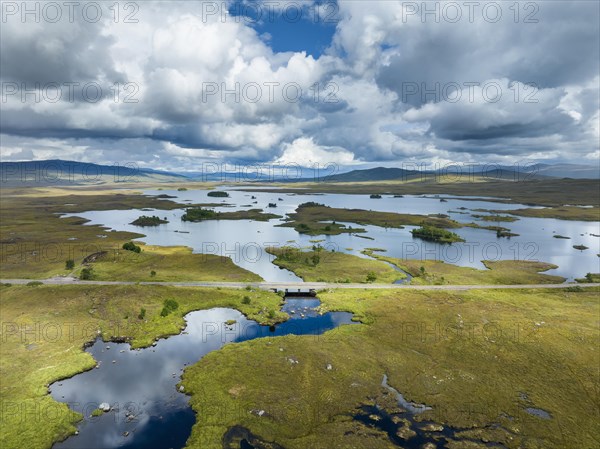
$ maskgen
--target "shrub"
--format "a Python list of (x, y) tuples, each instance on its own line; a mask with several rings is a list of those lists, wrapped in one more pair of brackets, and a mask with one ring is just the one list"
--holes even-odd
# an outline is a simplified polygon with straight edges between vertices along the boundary
[(125, 250), (135, 252), (135, 253), (139, 253), (142, 251), (141, 250), (140, 246), (137, 245), (132, 242), (128, 242), (124, 244), (123, 244), (122, 248)]
[(141, 308), (140, 312), (138, 316), (138, 319), (142, 320), (144, 319), (146, 314), (146, 310), (145, 308)]
[(91, 280), (93, 277), (93, 268), (88, 268), (86, 267), (81, 270), (79, 278), (81, 280)]
[(251, 301), (250, 297), (246, 295), (247, 296), (244, 296), (242, 300), (242, 304), (250, 304), (251, 302)]
[(161, 316), (164, 317), (168, 315), (172, 312), (178, 309), (179, 305), (176, 300), (170, 299), (166, 299), (163, 304), (163, 308), (161, 312)]
[(43, 283), (39, 281), (31, 281), (26, 284), (28, 286), (38, 286), (43, 285)]
[(66, 260), (65, 264), (65, 268), (68, 270), (73, 270), (75, 266), (74, 260), (72, 259), (68, 259), (70, 260)]
[(157, 273), (155, 273), (157, 272), (153, 270), (150, 272), (150, 276), (153, 277), (155, 277)]
[(268, 318), (271, 319), (275, 318), (275, 312), (272, 308), (271, 310), (269, 310), (268, 314)]
[(366, 281), (370, 283), (374, 282), (377, 278), (377, 275), (375, 274), (376, 273), (372, 271), (367, 274)]

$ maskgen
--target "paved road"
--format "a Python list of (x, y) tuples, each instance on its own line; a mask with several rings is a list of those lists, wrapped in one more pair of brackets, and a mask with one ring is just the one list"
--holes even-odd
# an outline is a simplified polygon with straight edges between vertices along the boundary
[[(229, 282), (138, 282), (116, 281), (82, 281), (72, 278), (57, 277), (38, 281), (44, 284), (53, 285), (155, 285), (186, 287), (215, 287), (241, 289), (248, 286), (268, 290), (276, 289), (280, 290), (299, 291), (330, 289), (387, 289), (410, 290), (461, 290), (484, 289), (558, 289), (571, 287), (575, 285), (582, 287), (599, 287), (600, 283), (576, 284), (563, 283), (559, 284), (529, 284), (507, 285), (428, 285), (394, 284), (370, 284), (348, 283), (302, 282), (289, 282), (285, 283), (269, 282), (251, 283)], [(32, 279), (1, 279), (1, 283), (26, 284), (33, 281)]]

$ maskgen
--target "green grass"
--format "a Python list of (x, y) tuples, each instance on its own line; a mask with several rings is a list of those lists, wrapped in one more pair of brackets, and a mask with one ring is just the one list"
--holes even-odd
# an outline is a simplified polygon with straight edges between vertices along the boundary
[(343, 233), (350, 233), (365, 232), (364, 229), (352, 229), (336, 222), (349, 222), (361, 225), (372, 225), (393, 228), (402, 228), (407, 225), (418, 226), (423, 224), (440, 227), (451, 228), (463, 227), (460, 223), (445, 217), (433, 215), (429, 216), (414, 214), (402, 214), (355, 209), (333, 208), (312, 202), (300, 204), (295, 213), (288, 214), (289, 222), (278, 226), (293, 227), (297, 232), (310, 235), (335, 235)]
[(254, 209), (226, 212), (218, 212), (200, 207), (195, 207), (193, 208), (188, 208), (182, 216), (182, 221), (187, 221), (196, 222), (208, 220), (247, 220), (267, 221), (276, 218), (281, 218), (281, 216), (275, 214), (265, 213), (260, 209)]
[(576, 282), (583, 283), (600, 283), (600, 273), (587, 273), (585, 277), (576, 279), (575, 278)]
[(413, 230), (410, 232), (413, 236), (424, 240), (437, 242), (440, 243), (447, 243), (449, 244), (457, 242), (465, 242), (460, 236), (455, 233), (433, 226), (425, 225), (421, 227)]
[[(83, 344), (95, 340), (98, 330), (105, 340), (117, 337), (127, 337), (134, 348), (148, 346), (157, 338), (179, 333), (184, 323), (183, 316), (190, 311), (215, 307), (228, 307), (238, 309), (250, 318), (269, 325), (288, 318), (279, 311), (271, 318), (267, 311), (280, 309), (281, 297), (266, 291), (186, 288), (157, 286), (39, 286), (34, 288), (23, 286), (0, 287), (2, 332), (0, 350), (0, 399), (2, 407), (2, 425), (0, 431), (0, 447), (8, 449), (26, 447), (32, 449), (49, 448), (53, 442), (63, 439), (75, 431), (74, 425), (81, 417), (70, 411), (65, 404), (55, 402), (48, 394), (47, 386), (53, 382), (94, 367), (95, 363), (91, 356), (83, 351)], [(178, 308), (164, 317), (159, 316), (167, 298), (178, 302)], [(142, 308), (146, 309), (144, 320), (137, 318)], [(244, 295), (251, 298), (249, 304), (243, 301)]]
[[(461, 177), (451, 176), (447, 178), (439, 177), (429, 177), (425, 179), (416, 179), (405, 181), (387, 181), (334, 183), (328, 182), (296, 183), (290, 188), (289, 184), (280, 184), (278, 189), (263, 190), (270, 193), (298, 193), (297, 188), (302, 188), (304, 193), (331, 193), (409, 195), (442, 194), (473, 197), (473, 192), (487, 201), (506, 203), (517, 203), (562, 208), (565, 204), (574, 205), (587, 205), (600, 206), (600, 181), (596, 179), (539, 179), (521, 178), (516, 183), (513, 179), (499, 180), (465, 176)], [(587, 215), (585, 208), (578, 208), (571, 211), (572, 216), (581, 214), (583, 216)], [(245, 191), (261, 191), (261, 187), (249, 186)], [(478, 198), (463, 198), (467, 200), (478, 200)], [(597, 208), (595, 213), (598, 218)]]
[(485, 221), (502, 222), (513, 222), (518, 220), (518, 218), (512, 216), (504, 215), (480, 215), (474, 214), (471, 216), (477, 219)]
[[(551, 218), (566, 220), (589, 221), (600, 221), (600, 208), (596, 207), (591, 208), (587, 208), (572, 206), (558, 206), (556, 207), (519, 209), (507, 211), (489, 211), (496, 213), (510, 213), (510, 214), (524, 217)], [(593, 195), (590, 202), (593, 203)]]
[[(193, 254), (190, 247), (166, 247), (145, 245), (141, 244), (141, 253), (122, 250), (109, 252), (92, 264), (94, 276), (92, 280), (125, 281), (167, 281), (171, 282), (184, 281), (215, 281), (238, 282), (253, 282), (262, 281), (261, 277), (234, 264), (232, 258), (209, 254)], [(75, 274), (79, 273), (80, 268), (75, 270)], [(152, 275), (153, 270), (156, 274)]]
[(488, 284), (510, 285), (517, 284), (560, 283), (566, 280), (562, 277), (544, 274), (542, 272), (558, 267), (552, 264), (541, 262), (512, 260), (492, 261), (481, 261), (488, 268), (484, 270), (468, 267), (463, 267), (439, 261), (433, 260), (399, 259), (366, 251), (364, 253), (378, 260), (386, 261), (395, 265), (413, 276), (412, 284), (438, 285), (443, 284), (465, 285)]
[(135, 220), (130, 224), (143, 227), (146, 226), (159, 226), (157, 225), (168, 223), (168, 221), (166, 218), (162, 219), (160, 217), (156, 216), (148, 216), (142, 215)]
[(386, 263), (339, 252), (329, 252), (325, 250), (305, 251), (292, 247), (283, 247), (281, 248), (267, 248), (267, 252), (276, 256), (273, 263), (278, 266), (290, 270), (305, 281), (353, 283), (373, 282), (380, 283), (391, 283), (406, 276), (403, 273), (395, 270)]
[[(600, 429), (598, 418), (598, 390), (600, 355), (597, 349), (599, 302), (599, 289), (584, 289), (580, 292), (527, 290), (450, 292), (382, 291), (339, 290), (320, 294), (324, 310), (351, 310), (367, 324), (359, 326), (345, 326), (318, 337), (296, 336), (258, 340), (226, 346), (185, 370), (183, 384), (198, 418), (186, 447), (221, 448), (223, 434), (233, 425), (243, 425), (263, 441), (272, 441), (289, 449), (327, 449), (339, 447), (392, 448), (386, 434), (350, 419), (361, 404), (378, 404), (393, 414), (395, 407), (380, 385), (384, 374), (388, 374), (388, 382), (409, 400), (429, 405), (433, 409), (420, 416), (442, 425), (469, 429), (462, 433), (477, 440), (501, 443), (510, 449), (525, 448), (538, 449), (597, 448)], [(525, 407), (536, 407), (550, 412), (554, 419), (546, 421), (524, 413)], [(484, 449), (485, 445), (459, 441), (451, 443), (451, 448)], [(255, 416), (250, 410), (265, 410), (265, 416)], [(286, 359), (292, 355), (299, 363), (291, 366)]]

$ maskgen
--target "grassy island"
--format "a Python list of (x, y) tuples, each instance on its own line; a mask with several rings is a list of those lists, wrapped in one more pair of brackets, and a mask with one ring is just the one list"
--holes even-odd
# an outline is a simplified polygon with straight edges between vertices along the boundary
[(156, 226), (168, 223), (168, 221), (165, 216), (164, 220), (157, 216), (148, 216), (142, 215), (132, 222), (130, 224), (143, 227)]
[(229, 197), (229, 195), (227, 192), (221, 191), (212, 191), (208, 192), (207, 196), (212, 197), (218, 197), (222, 198)]
[(433, 241), (439, 243), (447, 243), (449, 244), (457, 242), (465, 242), (459, 235), (450, 231), (432, 226), (425, 225), (419, 228), (412, 230), (411, 233), (414, 237), (417, 237), (424, 240)]
[(208, 220), (240, 220), (247, 219), (261, 221), (267, 221), (274, 218), (279, 218), (281, 217), (275, 214), (265, 213), (260, 209), (253, 209), (228, 212), (218, 212), (213, 210), (200, 207), (195, 207), (191, 208), (187, 208), (185, 213), (181, 217), (182, 221), (197, 222)]

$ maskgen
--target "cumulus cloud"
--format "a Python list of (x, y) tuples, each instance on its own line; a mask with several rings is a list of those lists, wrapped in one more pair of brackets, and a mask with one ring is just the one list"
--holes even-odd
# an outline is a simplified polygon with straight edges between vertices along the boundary
[[(502, 8), (498, 21), (484, 2), (472, 12), (459, 2), (460, 18), (443, 3), (428, 3), (430, 11), (423, 11), (423, 2), (343, 1), (329, 5), (311, 1), (302, 3), (303, 12), (318, 20), (335, 19), (335, 33), (329, 48), (318, 57), (302, 52), (273, 52), (271, 41), (251, 23), (229, 15), (221, 3), (193, 5), (183, 2), (141, 2), (130, 24), (123, 10), (118, 21), (105, 5), (99, 21), (84, 20), (76, 13), (72, 22), (66, 13), (56, 22), (26, 20), (24, 24), (19, 14), (6, 17), (0, 36), (0, 79), (2, 83), (1, 152), (3, 160), (57, 157), (99, 162), (126, 160), (167, 169), (188, 168), (203, 161), (297, 163), (301, 164), (334, 162), (344, 165), (402, 162), (406, 160), (510, 161), (506, 158), (593, 159), (598, 152), (599, 8), (598, 2), (546, 2), (510, 9), (508, 4), (493, 2)], [(274, 15), (280, 19), (288, 3), (281, 2)], [(493, 86), (501, 88), (500, 97), (495, 99)]]

